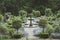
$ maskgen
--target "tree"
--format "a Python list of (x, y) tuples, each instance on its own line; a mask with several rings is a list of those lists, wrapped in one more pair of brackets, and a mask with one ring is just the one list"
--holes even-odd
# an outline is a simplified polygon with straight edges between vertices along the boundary
[(43, 29), (43, 33), (44, 31), (44, 29), (48, 23), (47, 19), (43, 18), (41, 18), (38, 23), (38, 25), (42, 27)]
[(17, 35), (18, 33), (18, 29), (22, 27), (22, 22), (18, 20), (14, 20), (16, 21), (13, 21), (12, 25), (14, 29), (15, 28), (17, 31)]
[[(18, 11), (22, 9), (27, 11), (29, 13), (30, 12), (31, 14), (32, 10), (39, 10), (41, 13), (42, 14), (44, 15), (45, 14), (44, 10), (45, 12), (45, 8), (51, 8), (53, 12), (54, 12), (58, 11), (60, 8), (60, 0), (0, 0), (0, 11), (4, 12), (2, 13), (9, 12), (10, 12), (15, 15), (19, 15)], [(54, 14), (55, 14), (56, 13), (54, 13)]]

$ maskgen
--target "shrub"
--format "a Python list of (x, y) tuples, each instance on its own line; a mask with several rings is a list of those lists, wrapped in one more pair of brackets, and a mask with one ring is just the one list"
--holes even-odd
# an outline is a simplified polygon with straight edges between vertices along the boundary
[(48, 16), (53, 16), (53, 13), (50, 8), (46, 8), (45, 11), (45, 15)]
[(12, 25), (15, 29), (19, 29), (22, 25), (21, 22), (16, 20), (17, 21), (13, 21)]
[(60, 16), (60, 9), (57, 14), (57, 18), (59, 18)]
[(8, 35), (11, 36), (12, 36), (15, 30), (14, 28), (9, 28), (9, 32)]
[(6, 35), (0, 35), (0, 40), (6, 39), (10, 39), (10, 36)]
[(48, 24), (45, 30), (45, 32), (49, 33), (50, 36), (51, 34), (51, 32), (52, 34), (54, 29), (52, 25)]
[(40, 26), (46, 26), (48, 22), (47, 19), (43, 18), (40, 18), (39, 23), (38, 21), (39, 25)]
[(39, 33), (40, 38), (49, 38), (49, 33), (45, 33), (41, 32), (42, 33)]
[(52, 21), (56, 20), (56, 17), (54, 16), (49, 16), (48, 19), (48, 21)]
[(12, 35), (12, 38), (18, 39), (22, 37), (23, 37), (22, 33), (17, 33), (19, 34), (16, 33)]
[(34, 17), (40, 17), (40, 11), (33, 10), (32, 12)]
[(13, 29), (14, 27), (17, 31), (18, 34), (18, 29), (22, 27), (22, 21), (20, 20), (16, 20), (12, 22)]
[(49, 21), (48, 23), (51, 25), (53, 25), (53, 23)]
[(22, 21), (26, 22), (25, 21), (27, 16), (27, 12), (24, 10), (20, 10), (19, 12), (19, 16), (21, 16)]
[(2, 25), (0, 25), (0, 33), (3, 34), (8, 34), (8, 28), (6, 26)]
[(12, 24), (12, 20), (8, 19), (7, 23), (10, 25)]
[(20, 16), (27, 16), (27, 12), (23, 10), (20, 10), (19, 13)]
[(56, 26), (54, 32), (56, 33), (60, 33), (60, 26)]

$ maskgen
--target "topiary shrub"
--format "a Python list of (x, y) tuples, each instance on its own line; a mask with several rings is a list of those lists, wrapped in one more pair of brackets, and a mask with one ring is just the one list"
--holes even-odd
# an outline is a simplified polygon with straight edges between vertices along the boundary
[(19, 29), (20, 28), (22, 27), (22, 21), (20, 20), (16, 20), (12, 22), (12, 24), (13, 28), (17, 30), (17, 34)]
[(27, 12), (24, 10), (20, 10), (19, 13), (20, 16), (27, 16)]
[(36, 17), (40, 17), (40, 11), (33, 10), (32, 12), (35, 18)]
[(39, 22), (38, 20), (38, 25), (43, 28), (43, 32), (44, 32), (46, 25), (47, 27), (48, 21), (48, 20), (44, 18), (40, 18)]
[(41, 32), (40, 34), (39, 32), (39, 37), (42, 38), (49, 38), (49, 33), (45, 33)]
[(18, 39), (22, 37), (23, 37), (22, 33), (17, 33), (19, 34), (16, 33), (12, 35), (12, 38), (17, 39)]
[(21, 16), (21, 18), (24, 22), (27, 16), (27, 11), (23, 10), (20, 10), (19, 12), (19, 16)]
[(3, 34), (4, 35), (8, 34), (8, 28), (5, 26), (1, 24), (0, 27), (0, 34)]
[(53, 16), (53, 13), (51, 9), (50, 8), (46, 8), (45, 11), (45, 15), (48, 16)]

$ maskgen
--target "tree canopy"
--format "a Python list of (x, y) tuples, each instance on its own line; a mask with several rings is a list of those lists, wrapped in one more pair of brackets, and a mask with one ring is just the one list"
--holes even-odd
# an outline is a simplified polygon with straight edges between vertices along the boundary
[(6, 12), (10, 12), (14, 15), (19, 15), (19, 10), (23, 10), (22, 9), (28, 12), (29, 13), (33, 12), (31, 11), (34, 10), (39, 10), (43, 16), (45, 14), (44, 10), (46, 9), (44, 8), (51, 8), (54, 13), (58, 10), (60, 10), (60, 0), (0, 0), (0, 11), (4, 14)]

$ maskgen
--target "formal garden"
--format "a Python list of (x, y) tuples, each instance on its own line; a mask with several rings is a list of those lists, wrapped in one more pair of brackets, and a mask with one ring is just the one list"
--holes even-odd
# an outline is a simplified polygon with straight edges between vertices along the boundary
[(23, 1), (25, 0), (3, 0), (5, 1), (0, 0), (0, 40), (2, 40), (9, 39), (7, 40), (15, 39), (19, 39), (20, 40), (21, 39), (26, 40), (24, 39), (28, 40), (32, 39), (30, 40), (35, 39), (35, 40), (42, 39), (60, 39), (60, 10), (58, 4), (59, 6), (60, 0), (56, 1), (52, 0), (54, 1), (50, 0), (52, 1), (48, 0), (45, 1), (43, 0), (38, 1), (40, 0), (35, 1), (37, 0), (33, 1), (35, 0), (32, 1), (28, 0)]

